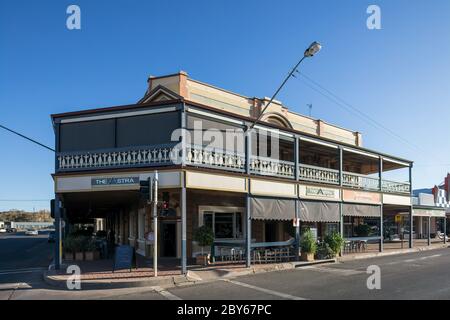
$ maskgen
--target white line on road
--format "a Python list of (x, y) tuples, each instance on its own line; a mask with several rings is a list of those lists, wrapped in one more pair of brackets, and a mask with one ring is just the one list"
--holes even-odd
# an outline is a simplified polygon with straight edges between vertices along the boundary
[(16, 274), (27, 273), (41, 272), (45, 270), (45, 268), (28, 268), (24, 269), (16, 269), (4, 270), (0, 270), (0, 275)]
[(434, 255), (421, 257), (419, 258), (407, 259), (399, 261), (396, 261), (392, 262), (386, 264), (388, 265), (392, 265), (404, 263), (410, 263), (419, 261), (423, 261), (429, 259), (437, 258), (442, 256), (442, 254), (436, 254)]
[(329, 273), (338, 274), (344, 276), (348, 276), (365, 273), (367, 272), (358, 270), (352, 269), (345, 269), (329, 267), (317, 266), (304, 266), (306, 267), (302, 267), (302, 269), (311, 270), (319, 272)]
[(255, 290), (280, 297), (285, 299), (296, 300), (305, 300), (307, 299), (303, 298), (284, 293), (264, 288), (259, 287), (245, 283), (233, 280), (227, 279), (222, 279), (222, 281), (228, 282), (237, 285)]
[(31, 286), (29, 284), (25, 283), (7, 283), (5, 284), (0, 284), (0, 290), (10, 289), (12, 290), (16, 290), (18, 288), (31, 288)]
[(153, 289), (154, 290), (166, 298), (166, 299), (171, 300), (182, 300), (181, 298), (160, 287), (158, 286), (154, 286)]

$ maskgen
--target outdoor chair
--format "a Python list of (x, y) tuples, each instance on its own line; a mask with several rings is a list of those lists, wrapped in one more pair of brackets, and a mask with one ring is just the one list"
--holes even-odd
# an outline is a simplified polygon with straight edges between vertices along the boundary
[(445, 236), (445, 240), (448, 241), (448, 239), (449, 239), (447, 235), (443, 235), (445, 234), (439, 231), (438, 230), (436, 235), (439, 239), (444, 240), (444, 236)]

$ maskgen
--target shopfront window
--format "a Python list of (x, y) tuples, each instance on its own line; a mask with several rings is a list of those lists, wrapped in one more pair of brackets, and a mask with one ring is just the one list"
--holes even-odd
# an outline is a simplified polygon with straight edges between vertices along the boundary
[(203, 218), (203, 225), (210, 227), (213, 231), (216, 239), (235, 239), (242, 238), (242, 212), (224, 212), (204, 211), (202, 216)]

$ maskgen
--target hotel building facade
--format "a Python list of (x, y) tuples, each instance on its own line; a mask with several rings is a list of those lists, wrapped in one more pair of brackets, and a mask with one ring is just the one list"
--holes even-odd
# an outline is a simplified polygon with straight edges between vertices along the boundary
[[(179, 259), (184, 273), (187, 265), (202, 249), (193, 241), (193, 231), (204, 223), (212, 228), (217, 241), (227, 241), (250, 252), (251, 243), (282, 241), (299, 237), (302, 228), (311, 228), (319, 240), (332, 231), (339, 231), (346, 239), (363, 238), (376, 244), (377, 250), (383, 251), (384, 228), (400, 214), (404, 216), (403, 222), (406, 229), (412, 230), (411, 173), (413, 161), (363, 148), (362, 134), (292, 112), (280, 102), (274, 100), (248, 135), (246, 131), (259, 116), (270, 99), (245, 97), (192, 79), (183, 71), (172, 75), (149, 78), (147, 92), (136, 104), (56, 114), (52, 115), (56, 146), (55, 171), (54, 176), (57, 226), (64, 219), (66, 227), (95, 220), (106, 230), (114, 230), (116, 244), (132, 245), (138, 254), (151, 257), (153, 225), (151, 207), (139, 196), (140, 181), (153, 177), (157, 170), (159, 178), (159, 197), (166, 205), (158, 210), (158, 256)], [(245, 132), (231, 138), (219, 147), (211, 142), (226, 132)], [(202, 141), (187, 138), (197, 135), (201, 124)], [(401, 181), (390, 179), (391, 173), (403, 175)], [(412, 235), (406, 241), (412, 247)], [(362, 232), (361, 224), (369, 227)], [(252, 258), (247, 255), (247, 265)], [(229, 146), (242, 145), (238, 149)]]

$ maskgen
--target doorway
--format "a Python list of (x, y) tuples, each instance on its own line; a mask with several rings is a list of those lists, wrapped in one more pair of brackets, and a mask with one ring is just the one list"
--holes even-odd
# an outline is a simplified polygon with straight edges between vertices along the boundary
[(162, 222), (161, 225), (161, 256), (164, 257), (176, 257), (176, 222)]
[(265, 235), (265, 242), (273, 242), (277, 241), (277, 223), (275, 222), (265, 222), (265, 231), (264, 229)]

